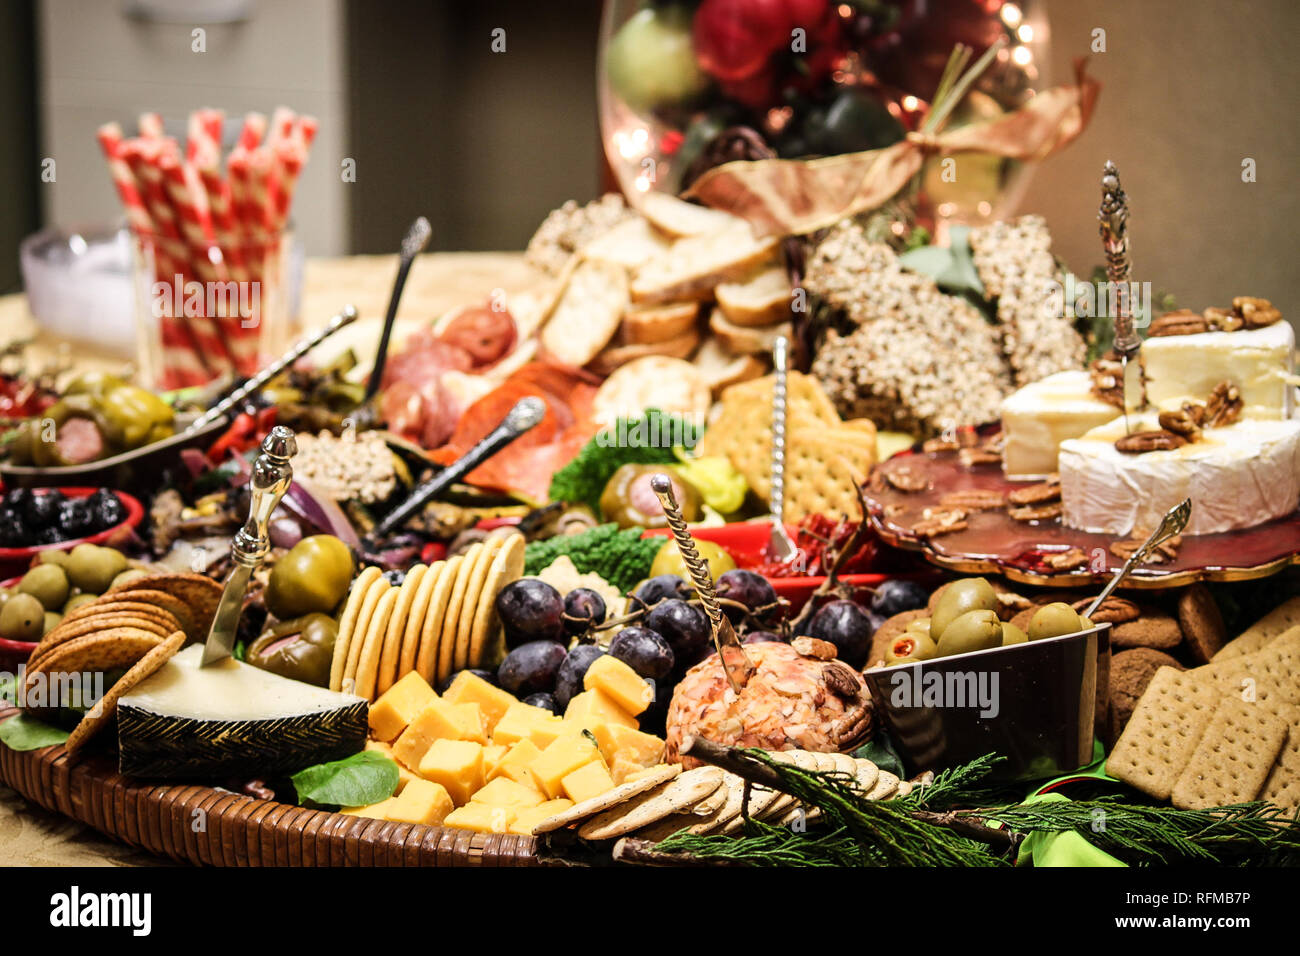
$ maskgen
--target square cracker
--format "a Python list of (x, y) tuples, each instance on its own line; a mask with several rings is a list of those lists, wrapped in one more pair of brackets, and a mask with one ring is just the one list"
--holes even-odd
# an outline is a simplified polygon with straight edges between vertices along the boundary
[(1231, 658), (1262, 649), (1276, 637), (1300, 625), (1300, 596), (1296, 596), (1284, 602), (1249, 627), (1215, 654), (1214, 661)]
[(1300, 812), (1300, 710), (1292, 712), (1287, 739), (1269, 773), (1259, 794), (1259, 799), (1265, 800), (1291, 813)]
[(1108, 774), (1158, 799), (1168, 799), (1208, 725), (1220, 697), (1215, 690), (1194, 678), (1191, 672), (1181, 672), (1171, 667), (1161, 667), (1140, 699), (1130, 720), (1107, 760), (1106, 769)]
[(782, 517), (788, 522), (796, 522), (809, 515), (822, 514), (836, 521), (842, 514), (853, 521), (862, 518), (861, 506), (856, 490), (856, 482), (861, 478), (849, 462), (831, 450), (801, 443), (790, 448), (787, 453), (785, 499)]
[(1187, 764), (1172, 790), (1172, 804), (1181, 809), (1205, 809), (1252, 801), (1260, 792), (1287, 738), (1288, 724), (1261, 705), (1229, 697), (1220, 701)]

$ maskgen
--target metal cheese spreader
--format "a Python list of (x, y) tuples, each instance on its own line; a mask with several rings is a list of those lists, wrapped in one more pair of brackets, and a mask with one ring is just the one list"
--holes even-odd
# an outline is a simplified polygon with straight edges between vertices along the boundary
[(1140, 564), (1152, 550), (1171, 538), (1182, 533), (1186, 527), (1190, 518), (1192, 505), (1190, 497), (1173, 508), (1163, 517), (1159, 525), (1146, 540), (1128, 559), (1122, 567), (1082, 614), (1089, 618), (1107, 597), (1111, 594), (1136, 566)]

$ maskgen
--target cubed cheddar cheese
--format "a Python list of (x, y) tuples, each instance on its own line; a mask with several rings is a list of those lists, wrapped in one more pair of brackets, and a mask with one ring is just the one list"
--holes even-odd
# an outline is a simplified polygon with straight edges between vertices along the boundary
[(517, 808), (531, 808), (545, 802), (544, 796), (533, 787), (524, 785), (505, 777), (499, 777), (486, 784), (469, 798), (471, 803), (480, 803)]
[(472, 741), (481, 744), (486, 744), (480, 713), (477, 704), (459, 704), (436, 698), (431, 702), (414, 718), (394, 744), (393, 750), (399, 760), (411, 767), (418, 767), (422, 758), (434, 741), (443, 739)]
[(415, 717), (437, 698), (436, 693), (418, 672), (412, 671), (394, 684), (369, 707), (368, 718), (373, 737), (383, 741), (391, 741), (397, 738)]
[(366, 742), (365, 749), (380, 753), (394, 761), (398, 765), (399, 781), (395, 794), (400, 794), (405, 786), (413, 780), (421, 779), (401, 762), (396, 757), (391, 746), (385, 742), (372, 740)]
[(531, 740), (539, 749), (546, 748), (563, 730), (560, 718), (543, 709), (519, 702), (511, 705), (494, 727), (493, 742), (508, 745), (524, 739)]
[(339, 812), (345, 815), (358, 816), (381, 820), (388, 820), (387, 814), (396, 803), (398, 797), (392, 797), (374, 804), (363, 806), (342, 808)]
[(615, 700), (599, 689), (591, 689), (575, 695), (569, 702), (564, 715), (565, 722), (591, 729), (597, 724), (617, 724), (637, 730), (638, 725), (636, 718), (620, 706)]
[(573, 802), (562, 798), (544, 802), (536, 807), (518, 810), (516, 816), (509, 826), (508, 832), (523, 835), (532, 835), (533, 829), (541, 822), (573, 806)]
[(591, 664), (584, 677), (584, 687), (587, 691), (600, 690), (625, 711), (634, 717), (642, 713), (654, 700), (654, 689), (624, 661), (607, 654), (598, 658)]
[(496, 776), (495, 770), (510, 749), (506, 744), (489, 743), (485, 748), (484, 759), (485, 779), (490, 780)]
[(641, 765), (621, 756), (615, 756), (610, 765), (611, 776), (616, 785), (622, 785), (632, 776), (639, 773), (645, 769)]
[(593, 760), (563, 777), (562, 788), (566, 795), (577, 804), (595, 797), (613, 788), (615, 784), (603, 762), (599, 760)]
[(661, 738), (638, 730), (617, 725), (608, 725), (605, 736), (597, 735), (604, 754), (607, 742), (613, 754), (605, 754), (607, 761), (619, 757), (638, 763), (643, 767), (654, 766), (662, 761), (665, 750), (665, 741)]
[(533, 761), (541, 754), (541, 750), (528, 738), (513, 743), (506, 754), (488, 774), (489, 779), (500, 777), (506, 778), (527, 786), (536, 787), (536, 782), (529, 768)]
[(495, 727), (511, 706), (517, 703), (517, 699), (510, 693), (489, 683), (479, 676), (465, 670), (460, 672), (443, 694), (443, 699), (458, 703), (476, 703), (483, 715), (485, 727), (490, 736), (493, 732)]
[(468, 802), (471, 795), (483, 787), (484, 781), (483, 757), (484, 749), (482, 745), (471, 741), (441, 739), (433, 742), (419, 764), (418, 771), (423, 778), (441, 784), (447, 791), (458, 806)]
[(497, 806), (481, 803), (469, 803), (452, 811), (443, 821), (443, 825), (483, 833), (506, 833), (517, 815), (514, 808)]
[(441, 824), (456, 805), (443, 785), (424, 779), (415, 779), (404, 788), (400, 794), (390, 800), (383, 818), (390, 821), (434, 825)]
[(571, 731), (553, 741), (530, 765), (533, 777), (546, 796), (553, 799), (564, 795), (563, 782), (564, 778), (587, 763), (602, 760), (598, 747), (588, 736), (580, 731)]

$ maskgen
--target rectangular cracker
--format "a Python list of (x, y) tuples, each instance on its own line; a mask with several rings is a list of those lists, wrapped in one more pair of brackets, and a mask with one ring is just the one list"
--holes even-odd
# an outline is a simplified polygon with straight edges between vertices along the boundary
[(1249, 627), (1215, 654), (1213, 660), (1227, 659), (1262, 649), (1276, 637), (1300, 625), (1300, 596), (1295, 596), (1284, 602)]
[(1161, 667), (1140, 699), (1128, 724), (1107, 760), (1106, 769), (1110, 775), (1158, 799), (1168, 799), (1208, 725), (1220, 697), (1212, 688), (1195, 679), (1191, 672), (1181, 672), (1171, 667)]
[(1265, 800), (1291, 813), (1300, 811), (1300, 711), (1294, 711), (1288, 730), (1288, 737), (1267, 777), (1258, 798)]
[(1287, 738), (1288, 724), (1272, 714), (1263, 705), (1226, 697), (1219, 703), (1191, 757), (1172, 791), (1172, 804), (1181, 809), (1204, 809), (1252, 801), (1260, 792)]

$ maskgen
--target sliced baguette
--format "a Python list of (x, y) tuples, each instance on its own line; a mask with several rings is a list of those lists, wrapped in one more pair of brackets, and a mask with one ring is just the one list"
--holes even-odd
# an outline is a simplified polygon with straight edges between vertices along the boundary
[(589, 370), (599, 375), (609, 375), (616, 369), (636, 359), (651, 356), (664, 356), (688, 360), (699, 344), (701, 336), (698, 330), (693, 327), (684, 334), (663, 342), (643, 344), (621, 344), (612, 346), (601, 351), (587, 366)]
[(621, 223), (584, 246), (579, 252), (580, 257), (586, 260), (614, 264), (630, 270), (638, 267), (668, 249), (671, 243), (669, 238), (655, 230), (646, 219), (638, 216)]
[(700, 347), (693, 360), (715, 398), (719, 398), (723, 390), (732, 385), (762, 377), (768, 370), (766, 361), (754, 355), (734, 353), (726, 349), (717, 338), (709, 336)]
[(541, 331), (540, 340), (545, 353), (559, 361), (574, 366), (586, 365), (613, 339), (628, 303), (627, 271), (620, 266), (588, 260), (575, 268), (553, 311)]
[(621, 341), (627, 344), (649, 344), (667, 341), (680, 337), (695, 327), (700, 309), (699, 302), (690, 301), (682, 303), (653, 304), (644, 306), (633, 306), (624, 313), (620, 329)]
[(774, 325), (758, 328), (737, 325), (729, 320), (720, 309), (714, 308), (709, 321), (709, 328), (724, 347), (734, 353), (751, 354), (764, 354), (770, 352), (776, 338), (783, 335), (789, 338), (792, 330), (792, 323), (788, 321)]
[(715, 287), (722, 282), (742, 277), (773, 257), (778, 245), (775, 238), (756, 239), (745, 222), (719, 233), (677, 240), (668, 250), (645, 263), (636, 271), (631, 288), (633, 300), (639, 302), (669, 302), (690, 299), (702, 300), (711, 298)]
[(781, 266), (771, 266), (742, 282), (727, 282), (718, 285), (715, 292), (718, 305), (729, 321), (737, 325), (751, 327), (769, 326), (789, 319), (791, 314), (791, 287), (788, 274)]
[(704, 235), (728, 230), (746, 222), (731, 214), (686, 201), (664, 193), (650, 193), (644, 197), (641, 206), (641, 213), (659, 229), (671, 235), (680, 237)]

